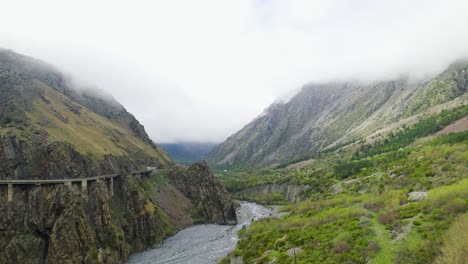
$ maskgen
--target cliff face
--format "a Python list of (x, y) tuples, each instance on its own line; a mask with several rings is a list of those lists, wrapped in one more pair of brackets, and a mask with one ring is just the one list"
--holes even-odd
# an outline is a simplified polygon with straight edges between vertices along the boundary
[[(131, 252), (142, 250), (160, 242), (170, 231), (172, 227), (166, 215), (160, 210), (158, 206), (140, 191), (141, 185), (135, 177), (130, 175), (114, 182), (114, 192), (115, 198), (111, 198), (106, 182), (97, 182), (90, 185), (84, 193), (79, 188), (60, 185), (37, 187), (31, 187), (15, 193), (15, 199), (11, 202), (6, 202), (4, 196), (0, 201), (2, 216), (0, 220), (0, 246), (3, 250), (0, 256), (0, 263), (122, 263)], [(119, 199), (121, 209), (111, 205), (111, 199)]]
[(294, 203), (292, 202), (297, 202), (305, 199), (306, 195), (303, 193), (309, 189), (309, 185), (302, 185), (280, 184), (261, 184), (263, 185), (258, 185), (251, 187), (243, 189), (235, 194), (242, 196), (243, 195), (256, 195), (275, 194), (280, 194), (284, 195), (284, 199), (289, 202)]
[(460, 62), (450, 66), (446, 71), (431, 79), (420, 81), (412, 81), (406, 78), (394, 80), (365, 83), (354, 81), (333, 82), (321, 84), (311, 84), (304, 86), (302, 90), (287, 103), (278, 103), (271, 106), (261, 115), (215, 148), (208, 154), (207, 159), (211, 164), (223, 167), (235, 166), (262, 166), (277, 165), (300, 157), (309, 155), (337, 144), (344, 143), (366, 136), (405, 117), (411, 116), (422, 113), (435, 106), (460, 98), (466, 102), (467, 98), (468, 62)]
[[(72, 84), (59, 72), (49, 65), (31, 58), (0, 49), (0, 180), (13, 180), (76, 179), (109, 174), (121, 174), (113, 182), (112, 193), (109, 180), (87, 181), (87, 187), (56, 184), (30, 185), (13, 185), (14, 193), (11, 201), (7, 201), (7, 185), (0, 184), (0, 263), (121, 263), (132, 253), (154, 246), (177, 230), (193, 223), (203, 214), (210, 223), (229, 223), (235, 216), (231, 200), (225, 190), (207, 169), (187, 177), (183, 174), (179, 183), (184, 183), (190, 179), (196, 181), (185, 183), (191, 185), (193, 196), (186, 198), (164, 171), (174, 165), (168, 155), (153, 143), (140, 123), (117, 102), (110, 97)], [(134, 176), (128, 173), (148, 166), (158, 166), (158, 173), (144, 178)]]
[(173, 168), (170, 173), (170, 176), (174, 181), (178, 189), (186, 196), (192, 200), (194, 206), (193, 210), (193, 214), (211, 223), (222, 224), (236, 224), (236, 214), (234, 206), (230, 196), (224, 187), (214, 176), (206, 162), (200, 162), (202, 163), (197, 163), (188, 168)]

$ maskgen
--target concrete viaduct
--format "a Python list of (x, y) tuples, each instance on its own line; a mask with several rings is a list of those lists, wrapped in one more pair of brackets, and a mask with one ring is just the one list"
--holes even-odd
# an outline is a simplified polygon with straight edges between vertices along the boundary
[[(61, 179), (30, 180), (13, 180), (15, 179), (7, 180), (0, 180), (0, 186), (7, 186), (7, 200), (12, 202), (14, 195), (14, 190), (15, 186), (37, 186), (58, 185), (58, 184), (67, 186), (72, 187), (72, 184), (77, 183), (81, 184), (81, 188), (82, 192), (86, 192), (88, 184), (88, 182), (95, 182), (106, 181), (108, 188), (109, 194), (112, 198), (113, 194), (113, 184), (114, 178), (122, 176), (124, 174), (112, 174), (108, 175), (102, 175), (93, 177), (83, 178)], [(136, 171), (129, 173), (136, 176), (140, 181), (142, 177), (149, 177), (154, 170), (144, 170), (140, 171)]]

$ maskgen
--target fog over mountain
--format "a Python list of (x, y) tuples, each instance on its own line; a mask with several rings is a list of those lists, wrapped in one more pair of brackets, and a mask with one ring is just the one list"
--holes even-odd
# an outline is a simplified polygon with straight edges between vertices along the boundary
[(77, 1), (72, 3), (55, 0), (40, 1), (7, 1), (1, 5), (3, 11), (0, 21), (4, 26), (0, 30), (0, 47), (46, 60), (69, 73), (77, 81), (94, 85), (112, 95), (142, 122), (151, 138), (157, 142), (197, 141), (221, 142), (261, 113), (265, 108), (279, 98), (290, 98), (304, 83), (343, 79), (369, 80), (394, 78), (404, 74), (419, 78), (440, 72), (456, 59), (468, 57), (468, 28), (466, 20), (467, 0), (368, 1), (320, 0), (315, 1), (245, 0), (219, 1), (210, 0), (190, 1), (144, 1), (139, 3), (107, 1)]

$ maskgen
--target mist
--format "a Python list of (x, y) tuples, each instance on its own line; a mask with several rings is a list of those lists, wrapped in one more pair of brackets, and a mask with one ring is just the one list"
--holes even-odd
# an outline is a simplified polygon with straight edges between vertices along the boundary
[(305, 83), (353, 79), (368, 81), (396, 78), (403, 74), (418, 78), (435, 75), (457, 59), (468, 57), (468, 2), (460, 0), (437, 1), (425, 0), (405, 1), (401, 0), (385, 1), (306, 0), (290, 1), (273, 0), (189, 1), (88, 1), (70, 2), (46, 0), (42, 1), (8, 1), (2, 4), (3, 13), (0, 17), (0, 47), (38, 58), (52, 64), (75, 80), (98, 87), (115, 98), (144, 125), (151, 138), (158, 143), (183, 141), (198, 142), (220, 142), (260, 114), (273, 102), (290, 97)]

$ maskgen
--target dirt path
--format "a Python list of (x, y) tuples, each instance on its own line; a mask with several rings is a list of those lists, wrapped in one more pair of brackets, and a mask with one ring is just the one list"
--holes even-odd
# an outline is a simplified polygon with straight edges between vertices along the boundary
[(390, 264), (393, 263), (393, 246), (391, 245), (387, 230), (386, 230), (384, 225), (380, 224), (377, 219), (377, 213), (368, 211), (372, 214), (371, 221), (377, 237), (377, 242), (380, 248), (376, 255), (370, 263), (386, 264), (386, 263)]

